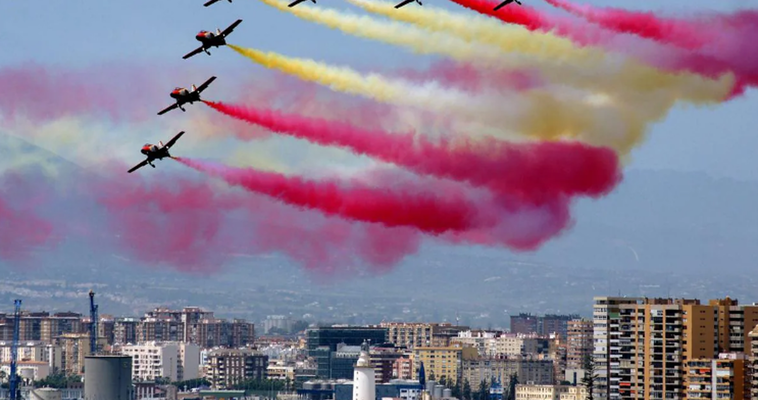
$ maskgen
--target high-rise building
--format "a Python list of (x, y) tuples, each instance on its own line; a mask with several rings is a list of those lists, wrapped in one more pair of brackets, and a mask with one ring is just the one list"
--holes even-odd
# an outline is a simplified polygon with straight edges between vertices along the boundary
[(137, 330), (140, 320), (133, 318), (119, 318), (114, 321), (114, 344), (119, 345), (134, 344), (138, 342), (138, 337)]
[(268, 315), (262, 324), (263, 326), (263, 332), (267, 334), (271, 333), (275, 329), (279, 332), (289, 333), (292, 329), (294, 323), (292, 319), (284, 315)]
[(565, 380), (575, 384), (579, 383), (584, 377), (585, 360), (592, 357), (593, 351), (593, 320), (577, 319), (568, 322), (566, 345), (566, 361), (565, 376), (560, 380)]
[[(332, 371), (333, 367), (333, 360), (337, 359), (337, 363), (342, 360), (336, 358), (333, 353), (337, 352), (339, 346), (359, 346), (365, 341), (371, 344), (379, 344), (387, 342), (387, 328), (346, 326), (334, 326), (332, 327), (325, 327), (311, 328), (306, 330), (306, 347), (308, 356), (315, 360), (317, 368), (316, 376), (320, 378), (330, 379), (334, 378)], [(352, 366), (350, 369), (350, 375), (345, 378), (349, 379), (352, 375)], [(341, 371), (345, 371), (343, 367)]]
[(218, 349), (210, 352), (208, 356), (208, 362), (206, 374), (214, 388), (219, 389), (224, 389), (229, 388), (236, 384), (249, 380), (262, 380), (267, 378), (268, 357), (259, 352), (248, 349)]
[(245, 346), (254, 342), (254, 324), (237, 319), (230, 321), (214, 318), (213, 313), (196, 307), (186, 307), (180, 311), (163, 308), (157, 308), (147, 313), (138, 323), (136, 331), (137, 341), (141, 342), (156, 341), (179, 341), (196, 344), (208, 348), (220, 346), (233, 348)]
[(157, 378), (169, 378), (173, 381), (179, 381), (198, 378), (199, 358), (200, 350), (198, 345), (179, 342), (148, 342), (132, 345), (126, 345), (121, 348), (122, 355), (127, 355), (132, 357), (133, 370), (132, 375), (135, 380), (146, 381), (153, 381)]
[(596, 398), (601, 399), (639, 399), (680, 398), (685, 396), (686, 388), (684, 378), (687, 372), (687, 362), (693, 360), (703, 361), (717, 359), (717, 354), (736, 350), (740, 352), (753, 343), (745, 334), (754, 320), (754, 306), (740, 306), (730, 299), (712, 300), (706, 305), (695, 299), (640, 299), (595, 297), (594, 313), (595, 371), (600, 378), (596, 384)]
[(520, 313), (517, 315), (510, 315), (510, 332), (516, 334), (523, 334), (538, 333), (539, 317), (526, 313)]
[(717, 359), (694, 359), (686, 362), (685, 391), (684, 399), (717, 399), (746, 400), (750, 399), (750, 382), (747, 371), (748, 364), (744, 353), (721, 353)]
[(580, 318), (577, 314), (566, 315), (547, 314), (543, 316), (536, 316), (525, 313), (521, 313), (510, 317), (510, 329), (511, 333), (518, 333), (527, 334), (534, 333), (547, 336), (553, 334), (557, 334), (564, 338), (567, 336), (567, 325), (569, 321)]
[(479, 359), (477, 348), (471, 347), (448, 346), (450, 347), (417, 347), (412, 351), (413, 363), (412, 376), (417, 376), (422, 362), (427, 380), (438, 380), (444, 377), (446, 381), (452, 385), (456, 382), (461, 382), (463, 363), (464, 359)]
[(551, 385), (556, 383), (554, 365), (552, 360), (531, 356), (510, 356), (506, 357), (486, 357), (464, 358), (462, 362), (462, 368), (461, 377), (464, 382), (468, 381), (472, 389), (477, 388), (481, 381), (491, 382), (492, 379), (499, 380), (505, 386), (510, 382), (511, 376), (515, 374), (520, 382), (530, 382), (542, 385)]
[(619, 364), (620, 353), (619, 326), (620, 306), (627, 304), (636, 304), (639, 299), (622, 297), (595, 297), (593, 308), (593, 330), (594, 346), (593, 353), (594, 373), (597, 377), (594, 386), (594, 397), (598, 400), (619, 399)]
[(458, 337), (460, 332), (469, 331), (470, 327), (454, 325), (447, 323), (416, 323), (394, 322), (382, 322), (379, 327), (387, 329), (387, 341), (398, 347), (404, 347), (410, 349), (417, 347), (444, 347), (449, 346), (452, 338)]

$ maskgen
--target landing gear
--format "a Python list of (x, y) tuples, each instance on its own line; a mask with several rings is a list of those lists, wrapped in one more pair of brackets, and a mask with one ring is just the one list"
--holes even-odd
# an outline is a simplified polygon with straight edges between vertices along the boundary
[(203, 49), (205, 53), (209, 55), (210, 57), (211, 53), (206, 49)]

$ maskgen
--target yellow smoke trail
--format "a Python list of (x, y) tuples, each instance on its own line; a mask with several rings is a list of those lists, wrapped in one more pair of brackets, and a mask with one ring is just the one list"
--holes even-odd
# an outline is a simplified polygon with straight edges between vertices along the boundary
[[(531, 32), (522, 27), (511, 27), (489, 19), (465, 17), (427, 7), (407, 7), (400, 12), (388, 3), (379, 3), (362, 0), (348, 0), (369, 11), (420, 26), (432, 32), (395, 22), (381, 21), (370, 17), (344, 14), (331, 9), (304, 7), (289, 8), (277, 0), (260, 0), (280, 10), (290, 12), (301, 18), (355, 35), (409, 48), (420, 54), (442, 54), (459, 61), (468, 62), (491, 68), (528, 68), (538, 70), (542, 77), (554, 83), (612, 93), (630, 105), (634, 93), (645, 92), (655, 92), (659, 96), (668, 96), (697, 103), (719, 101), (724, 99), (726, 95), (714, 98), (714, 86), (720, 87), (726, 83), (730, 88), (734, 83), (734, 76), (729, 73), (716, 82), (696, 74), (682, 73), (667, 73), (631, 60), (625, 60), (622, 64), (606, 65), (607, 56), (602, 50), (586, 47), (577, 47), (569, 40), (549, 34)], [(531, 57), (524, 57), (513, 53), (520, 53)]]
[[(413, 106), (448, 115), (455, 115), (505, 130), (511, 130), (535, 139), (553, 140), (565, 137), (578, 138), (594, 145), (609, 146), (624, 154), (630, 151), (643, 137), (647, 123), (663, 117), (676, 101), (669, 97), (648, 99), (644, 107), (620, 107), (612, 101), (593, 105), (588, 101), (566, 101), (554, 92), (541, 89), (520, 93), (509, 98), (476, 98), (455, 90), (445, 89), (433, 84), (418, 86), (398, 80), (391, 80), (377, 74), (362, 75), (352, 69), (332, 66), (314, 61), (287, 57), (279, 54), (229, 45), (233, 50), (264, 66), (297, 76), (301, 79), (322, 84), (337, 91), (365, 96), (382, 102)], [(713, 102), (724, 98), (731, 88), (727, 82), (720, 85), (713, 84), (710, 92)]]

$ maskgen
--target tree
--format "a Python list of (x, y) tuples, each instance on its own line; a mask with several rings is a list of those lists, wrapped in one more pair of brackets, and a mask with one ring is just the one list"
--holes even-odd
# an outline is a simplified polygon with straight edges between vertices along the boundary
[(461, 386), (460, 381), (456, 381), (454, 386), (451, 389), (451, 393), (452, 397), (460, 399), (462, 394)]
[(472, 396), (471, 389), (469, 382), (466, 378), (464, 382), (462, 390), (463, 399), (468, 400), (472, 400)]
[(586, 354), (583, 363), (584, 375), (581, 381), (583, 386), (587, 389), (587, 395), (586, 400), (594, 400), (594, 384), (598, 377), (595, 373), (594, 368), (594, 363), (590, 354)]
[(504, 388), (503, 400), (516, 400), (516, 387), (518, 384), (518, 377), (516, 373), (515, 373), (510, 376), (510, 380), (507, 388)]
[(482, 379), (480, 382), (479, 387), (476, 394), (476, 399), (479, 400), (487, 400), (489, 396), (489, 392), (488, 385), (486, 379)]

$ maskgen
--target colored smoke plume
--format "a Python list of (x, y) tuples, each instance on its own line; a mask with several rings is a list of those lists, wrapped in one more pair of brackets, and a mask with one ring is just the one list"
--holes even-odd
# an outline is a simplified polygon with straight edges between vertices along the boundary
[(624, 43), (613, 32), (572, 20), (556, 17), (529, 7), (505, 7), (497, 11), (492, 10), (499, 2), (485, 0), (452, 0), (458, 4), (507, 23), (517, 24), (533, 31), (549, 32), (569, 39), (578, 45), (601, 47), (608, 51), (628, 55), (661, 70), (671, 73), (689, 72), (720, 81), (728, 81), (729, 91), (720, 99), (729, 100), (744, 92), (745, 86), (758, 87), (758, 44), (752, 38), (758, 36), (758, 26), (750, 20), (756, 20), (751, 12), (733, 17), (734, 24), (727, 23), (728, 18), (722, 18), (722, 22), (714, 25), (705, 24), (699, 28), (712, 40), (695, 51), (690, 51), (666, 45), (666, 40), (662, 39), (659, 46), (650, 48), (637, 43)]
[[(697, 101), (701, 97), (696, 88), (711, 85), (702, 76), (690, 74), (675, 74), (659, 70), (631, 59), (620, 60), (612, 59), (602, 48), (579, 47), (569, 40), (549, 33), (531, 32), (520, 27), (500, 23), (494, 19), (458, 14), (429, 6), (404, 9), (402, 13), (396, 12), (392, 3), (363, 0), (348, 0), (368, 11), (386, 17), (413, 24), (430, 31), (452, 34), (468, 42), (483, 43), (500, 49), (504, 58), (497, 59), (497, 66), (527, 69), (544, 80), (557, 85), (570, 85), (580, 88), (596, 90), (620, 96), (630, 93), (644, 92), (648, 96), (660, 96), (666, 92), (676, 92), (679, 98)], [(519, 58), (518, 54), (527, 55), (531, 58)], [(425, 44), (428, 40), (422, 39), (420, 43)], [(479, 58), (473, 62), (482, 62)]]
[(382, 189), (360, 184), (356, 182), (342, 187), (338, 181), (309, 181), (296, 177), (287, 177), (281, 174), (250, 169), (236, 168), (184, 158), (175, 158), (180, 162), (189, 167), (224, 180), (230, 185), (242, 187), (251, 191), (278, 199), (292, 205), (321, 211), (326, 214), (364, 222), (379, 223), (389, 227), (410, 226), (432, 234), (438, 234), (448, 231), (458, 231), (470, 229), (483, 221), (477, 221), (478, 214), (476, 203), (466, 198), (464, 191), (442, 193), (438, 194), (430, 191), (416, 194), (414, 186), (393, 185), (393, 189)]
[[(509, 96), (473, 97), (463, 92), (444, 88), (431, 84), (416, 86), (407, 82), (389, 79), (377, 74), (363, 75), (349, 68), (332, 66), (311, 60), (288, 57), (275, 53), (229, 45), (235, 51), (261, 65), (287, 73), (308, 81), (317, 82), (336, 90), (369, 97), (378, 101), (421, 108), (444, 115), (454, 115), (465, 120), (500, 128), (504, 127), (516, 133), (537, 139), (550, 140), (561, 138), (576, 138), (592, 145), (611, 147), (619, 153), (627, 153), (642, 140), (647, 128), (647, 124), (663, 117), (676, 102), (675, 95), (647, 98), (644, 104), (639, 101), (636, 107), (627, 107), (612, 100), (594, 104), (590, 95), (572, 92), (568, 89), (555, 93), (545, 89), (537, 89)], [(723, 100), (732, 89), (732, 81), (726, 79), (719, 81), (706, 81), (701, 90), (702, 100), (714, 102)]]
[(276, 110), (237, 106), (205, 101), (207, 105), (222, 113), (272, 130), (308, 140), (321, 145), (349, 147), (355, 153), (366, 155), (410, 169), (418, 173), (465, 181), (475, 185), (486, 186), (498, 193), (502, 193), (532, 203), (544, 203), (556, 197), (581, 195), (595, 197), (608, 193), (620, 180), (617, 155), (610, 149), (593, 147), (577, 142), (544, 142), (515, 144), (489, 138), (474, 141), (465, 137), (455, 142), (445, 139), (435, 143), (423, 136), (412, 133), (389, 133), (384, 131), (367, 129), (339, 121), (304, 117), (294, 114), (286, 114)]
[(527, 205), (506, 197), (494, 198), (487, 191), (465, 190), (457, 183), (439, 181), (421, 184), (416, 180), (406, 179), (396, 174), (381, 179), (373, 178), (368, 183), (357, 180), (342, 182), (342, 189), (335, 181), (306, 182), (298, 178), (288, 178), (280, 175), (247, 169), (238, 169), (216, 164), (181, 158), (177, 160), (194, 169), (220, 178), (230, 184), (273, 197), (289, 204), (321, 211), (322, 213), (365, 222), (376, 222), (378, 226), (413, 227), (418, 232), (423, 231), (448, 242), (506, 246), (515, 250), (533, 250), (571, 225), (568, 202), (564, 197), (541, 205)]
[(53, 223), (42, 217), (36, 211), (36, 207), (47, 202), (40, 190), (47, 192), (48, 187), (37, 187), (36, 182), (24, 179), (22, 175), (14, 173), (9, 173), (0, 177), (0, 260), (10, 261), (14, 263), (24, 263), (33, 249), (47, 245), (57, 244), (53, 234), (55, 230)]
[(118, 234), (115, 246), (141, 262), (150, 265), (169, 265), (183, 272), (205, 274), (217, 271), (237, 254), (267, 254), (278, 252), (303, 265), (306, 269), (323, 274), (336, 274), (364, 264), (370, 272), (379, 273), (387, 271), (406, 256), (417, 252), (421, 237), (417, 231), (407, 228), (390, 228), (354, 223), (337, 218), (329, 218), (312, 211), (297, 210), (262, 196), (257, 196), (204, 182), (197, 182), (184, 178), (173, 177), (169, 180), (143, 179), (117, 180), (110, 174), (82, 194), (94, 197), (100, 205), (105, 206), (107, 226), (99, 229)]
[(690, 50), (696, 50), (714, 41), (714, 35), (705, 28), (710, 25), (712, 29), (728, 29), (728, 25), (716, 26), (720, 19), (713, 16), (702, 18), (696, 23), (684, 19), (662, 18), (658, 16), (653, 12), (639, 12), (610, 8), (601, 9), (588, 6), (579, 6), (563, 0), (546, 0), (549, 4), (604, 27), (617, 32), (634, 34), (642, 37), (675, 45)]

